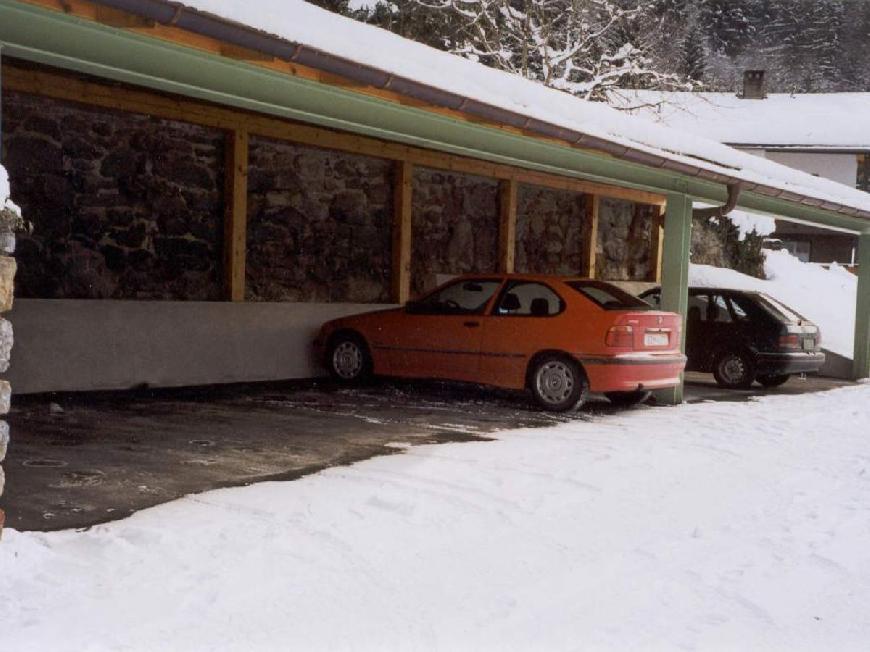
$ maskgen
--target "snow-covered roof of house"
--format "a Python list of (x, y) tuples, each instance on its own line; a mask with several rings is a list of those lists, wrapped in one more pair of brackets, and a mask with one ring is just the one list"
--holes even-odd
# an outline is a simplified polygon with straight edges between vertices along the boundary
[[(280, 39), (295, 48), (293, 58), (302, 50), (319, 52), (343, 61), (346, 69), (374, 76), (376, 72), (388, 80), (385, 87), (401, 93), (401, 88), (422, 84), (431, 91), (434, 104), (443, 96), (460, 100), (450, 108), (463, 109), (467, 103), (488, 107), (494, 116), (522, 116), (529, 130), (623, 159), (721, 183), (743, 182), (748, 190), (775, 197), (792, 192), (791, 201), (822, 202), (829, 209), (870, 219), (870, 195), (828, 180), (812, 176), (742, 152), (684, 130), (670, 129), (643, 118), (629, 115), (601, 103), (588, 102), (515, 75), (505, 73), (310, 5), (302, 0), (184, 0), (186, 6)], [(177, 2), (155, 1), (172, 7), (178, 19)]]
[(764, 99), (744, 99), (733, 93), (716, 93), (666, 92), (639, 90), (620, 90), (611, 94), (611, 104), (674, 129), (713, 139), (730, 145), (793, 149), (870, 151), (870, 93), (770, 94)]

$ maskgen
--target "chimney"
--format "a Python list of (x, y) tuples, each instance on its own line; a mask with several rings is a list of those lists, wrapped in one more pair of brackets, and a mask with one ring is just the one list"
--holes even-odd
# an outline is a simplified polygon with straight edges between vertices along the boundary
[(747, 99), (760, 100), (766, 98), (765, 70), (746, 70), (744, 73), (742, 98)]

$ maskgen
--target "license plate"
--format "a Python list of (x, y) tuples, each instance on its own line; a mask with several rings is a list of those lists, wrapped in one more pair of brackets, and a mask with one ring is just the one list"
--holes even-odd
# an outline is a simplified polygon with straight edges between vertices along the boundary
[(667, 346), (669, 343), (669, 338), (667, 333), (646, 333), (644, 336), (644, 346), (650, 347)]
[(807, 351), (811, 351), (815, 349), (815, 338), (804, 338), (802, 345), (803, 350)]

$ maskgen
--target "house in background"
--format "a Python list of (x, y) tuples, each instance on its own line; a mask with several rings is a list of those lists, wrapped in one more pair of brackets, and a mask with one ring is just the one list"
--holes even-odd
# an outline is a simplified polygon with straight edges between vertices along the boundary
[[(870, 93), (792, 94), (766, 94), (763, 71), (746, 71), (742, 93), (702, 92), (620, 91), (612, 97), (611, 103), (632, 113), (646, 116), (677, 130), (710, 138), (789, 167), (870, 192)], [(774, 235), (793, 254), (805, 262), (855, 264), (857, 255), (857, 238), (853, 235), (778, 219)]]

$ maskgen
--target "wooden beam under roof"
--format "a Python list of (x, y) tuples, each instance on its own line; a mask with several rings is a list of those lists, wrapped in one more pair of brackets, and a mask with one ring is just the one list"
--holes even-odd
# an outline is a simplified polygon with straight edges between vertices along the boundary
[(394, 192), (392, 242), (392, 299), (394, 303), (403, 304), (410, 300), (411, 277), (412, 227), (413, 164), (407, 161), (397, 161), (394, 168)]
[(499, 271), (503, 273), (513, 273), (515, 269), (516, 239), (517, 205), (518, 185), (516, 180), (508, 179), (500, 181), (499, 194), (499, 209), (500, 215), (499, 238)]
[(228, 132), (226, 139), (225, 210), (224, 264), (225, 296), (227, 300), (235, 302), (245, 301), (246, 292), (247, 213), (249, 156), (249, 135), (244, 129)]
[(294, 142), (305, 145), (386, 159), (409, 161), (419, 166), (498, 179), (505, 179), (556, 189), (587, 193), (653, 205), (664, 205), (664, 195), (604, 184), (430, 150), (348, 133), (340, 132), (255, 113), (238, 110), (181, 97), (162, 94), (138, 88), (88, 79), (71, 74), (32, 68), (21, 68), (4, 62), (2, 73), (2, 87), (15, 91), (117, 110), (144, 114), (228, 130), (243, 129), (254, 135)]
[(593, 194), (588, 194), (585, 198), (585, 236), (583, 242), (583, 267), (581, 271), (582, 275), (593, 280), (596, 276), (598, 234), (599, 230), (600, 197)]

